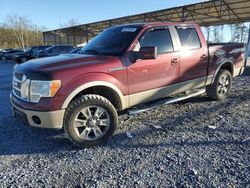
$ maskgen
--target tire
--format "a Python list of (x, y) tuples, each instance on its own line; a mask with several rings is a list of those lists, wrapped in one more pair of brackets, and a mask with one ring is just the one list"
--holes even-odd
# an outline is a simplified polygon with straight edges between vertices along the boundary
[(216, 76), (214, 82), (210, 85), (206, 87), (206, 91), (207, 95), (210, 99), (217, 100), (223, 100), (227, 98), (231, 88), (232, 84), (232, 77), (231, 73), (227, 70), (221, 69)]
[(117, 112), (114, 106), (105, 98), (98, 95), (90, 95), (84, 95), (72, 101), (66, 110), (64, 118), (64, 130), (66, 135), (72, 143), (79, 147), (91, 147), (103, 144), (113, 135), (115, 129), (118, 125), (118, 117)]

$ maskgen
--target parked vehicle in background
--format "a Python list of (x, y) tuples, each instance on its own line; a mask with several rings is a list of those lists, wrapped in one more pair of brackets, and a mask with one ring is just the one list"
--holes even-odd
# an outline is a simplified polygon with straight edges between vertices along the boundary
[(14, 50), (12, 48), (8, 48), (6, 49), (2, 49), (1, 48), (0, 53), (4, 53), (10, 50)]
[(82, 47), (76, 47), (68, 53), (72, 54), (76, 54), (81, 53), (81, 51)]
[(54, 56), (58, 56), (56, 55), (67, 53), (71, 51), (72, 49), (73, 51), (73, 47), (71, 46), (53, 46), (49, 47), (44, 50), (39, 51), (36, 55), (36, 58), (49, 57)]
[(35, 54), (40, 51), (43, 50), (44, 50), (49, 47), (51, 46), (34, 46), (27, 49), (27, 50), (23, 52), (17, 53), (14, 55), (14, 59), (12, 60), (19, 62), (17, 63), (21, 63), (31, 59), (34, 59), (35, 58)]
[(9, 50), (4, 51), (6, 52), (0, 53), (0, 60), (13, 60), (15, 54), (22, 52), (24, 51), (20, 50), (12, 49), (10, 50)]
[(67, 54), (54, 57), (34, 60), (15, 66), (13, 78), (13, 90), (10, 96), (14, 114), (25, 121), (31, 126), (45, 128), (64, 128), (67, 137), (76, 145), (82, 147), (96, 146), (103, 143), (113, 134), (118, 122), (118, 112), (127, 110), (130, 115), (146, 111), (161, 105), (168, 104), (206, 93), (209, 98), (216, 100), (222, 100), (228, 97), (232, 82), (232, 77), (242, 74), (245, 68), (244, 49), (243, 44), (207, 44), (199, 26), (195, 24), (175, 23), (143, 23), (117, 26), (107, 29), (94, 38), (81, 50), (81, 54)]
[(2, 49), (0, 52), (0, 61), (1, 59), (1, 55), (11, 50), (14, 50), (10, 48), (6, 49)]

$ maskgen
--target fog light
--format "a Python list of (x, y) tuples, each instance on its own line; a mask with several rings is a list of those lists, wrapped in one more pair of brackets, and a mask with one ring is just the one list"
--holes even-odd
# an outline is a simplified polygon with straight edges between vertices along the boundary
[(32, 116), (32, 119), (34, 123), (39, 125), (40, 123), (41, 125), (41, 119), (40, 118), (36, 116)]

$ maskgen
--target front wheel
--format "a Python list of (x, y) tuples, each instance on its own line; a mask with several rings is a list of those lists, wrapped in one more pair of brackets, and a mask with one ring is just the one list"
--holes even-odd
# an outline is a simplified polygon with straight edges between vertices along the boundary
[(222, 100), (226, 99), (230, 91), (232, 83), (232, 77), (231, 73), (227, 70), (222, 70), (224, 69), (220, 70), (219, 70), (218, 74), (217, 74), (213, 84), (210, 85), (206, 87), (206, 92), (208, 97), (215, 100)]
[(71, 102), (65, 113), (64, 124), (64, 129), (67, 136), (71, 141), (74, 144), (80, 147), (90, 147), (99, 145), (107, 141), (113, 134), (118, 123), (118, 116), (116, 111), (113, 105), (105, 98), (101, 96), (97, 95), (85, 95), (79, 98), (78, 98)]

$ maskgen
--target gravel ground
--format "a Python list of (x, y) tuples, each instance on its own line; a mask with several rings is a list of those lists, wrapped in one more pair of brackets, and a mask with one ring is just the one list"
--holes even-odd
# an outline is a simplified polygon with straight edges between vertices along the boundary
[(11, 78), (13, 63), (1, 61), (0, 66), (0, 90), (1, 94), (0, 105), (0, 187), (149, 187), (250, 187), (250, 90), (250, 76), (243, 76), (234, 79), (232, 91), (229, 99), (221, 102), (211, 101), (204, 96), (196, 97), (174, 105), (169, 105), (132, 117), (124, 116), (120, 118), (121, 123), (112, 139), (105, 145), (89, 149), (78, 149), (65, 139), (62, 132), (57, 130), (47, 130), (28, 127), (12, 117), (11, 110), (8, 97), (11, 89)]

